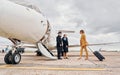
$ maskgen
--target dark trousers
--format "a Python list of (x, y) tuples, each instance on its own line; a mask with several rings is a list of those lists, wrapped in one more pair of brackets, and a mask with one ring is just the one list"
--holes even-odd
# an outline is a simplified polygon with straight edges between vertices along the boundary
[(58, 59), (61, 59), (62, 51), (62, 47), (57, 47), (57, 55)]

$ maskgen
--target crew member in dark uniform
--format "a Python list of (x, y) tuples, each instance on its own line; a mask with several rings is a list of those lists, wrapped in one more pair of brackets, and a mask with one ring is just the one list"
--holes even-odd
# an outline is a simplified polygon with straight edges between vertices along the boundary
[(68, 48), (69, 44), (68, 43), (68, 39), (66, 34), (65, 33), (62, 39), (63, 43), (63, 53), (64, 59), (68, 59), (67, 52), (68, 54)]
[(62, 37), (61, 39), (62, 35), (62, 32), (58, 32), (58, 36), (56, 37), (57, 47), (57, 56), (59, 60), (63, 58), (61, 58), (62, 52)]

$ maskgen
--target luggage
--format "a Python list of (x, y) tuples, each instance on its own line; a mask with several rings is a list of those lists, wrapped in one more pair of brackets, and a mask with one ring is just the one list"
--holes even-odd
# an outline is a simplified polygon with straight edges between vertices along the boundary
[(93, 50), (89, 47), (88, 47), (97, 58), (100, 60), (98, 61), (102, 61), (106, 58), (97, 51), (94, 51), (93, 53)]

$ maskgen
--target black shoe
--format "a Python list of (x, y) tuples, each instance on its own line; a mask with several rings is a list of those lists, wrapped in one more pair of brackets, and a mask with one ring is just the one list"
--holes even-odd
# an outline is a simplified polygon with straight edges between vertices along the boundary
[(67, 56), (66, 59), (69, 59)]
[(58, 60), (62, 60), (62, 58), (58, 58)]

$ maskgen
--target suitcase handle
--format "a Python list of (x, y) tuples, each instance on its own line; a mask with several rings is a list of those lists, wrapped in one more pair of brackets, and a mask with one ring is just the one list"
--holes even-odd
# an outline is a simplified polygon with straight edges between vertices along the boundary
[(88, 47), (91, 52), (93, 52), (93, 50), (89, 47)]

